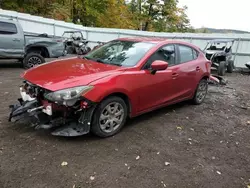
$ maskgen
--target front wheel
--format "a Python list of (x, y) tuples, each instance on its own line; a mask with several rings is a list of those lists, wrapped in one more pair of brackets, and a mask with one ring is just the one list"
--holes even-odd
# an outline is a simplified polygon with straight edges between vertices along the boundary
[(25, 69), (28, 69), (40, 64), (44, 63), (45, 61), (45, 60), (41, 55), (37, 53), (31, 52), (32, 53), (28, 53), (25, 57), (23, 61), (23, 65)]
[(195, 94), (193, 98), (193, 103), (197, 105), (198, 105), (202, 104), (207, 94), (208, 88), (208, 83), (206, 79), (202, 79), (199, 83), (196, 90)]
[(93, 133), (98, 136), (103, 137), (109, 137), (114, 135), (119, 132), (124, 125), (126, 121), (128, 113), (127, 110), (127, 106), (123, 99), (119, 97), (114, 96), (106, 99), (101, 102), (97, 107), (94, 113), (92, 122), (91, 131)]

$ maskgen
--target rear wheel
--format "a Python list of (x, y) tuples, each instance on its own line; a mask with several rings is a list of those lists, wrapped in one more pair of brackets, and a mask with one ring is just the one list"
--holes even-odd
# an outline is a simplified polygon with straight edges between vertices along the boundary
[(226, 69), (226, 63), (227, 62), (223, 61), (219, 63), (218, 71), (218, 75), (223, 76), (225, 75)]
[(127, 112), (127, 106), (123, 99), (119, 97), (114, 96), (106, 99), (101, 102), (97, 107), (93, 115), (92, 125), (91, 128), (91, 132), (98, 136), (103, 137), (107, 137), (112, 136), (119, 132), (124, 125), (126, 121), (128, 113)]
[(227, 72), (230, 73), (232, 73), (234, 69), (234, 61), (232, 60), (228, 60)]
[(207, 94), (208, 87), (208, 83), (206, 79), (202, 79), (199, 83), (196, 90), (193, 100), (193, 103), (197, 105), (202, 104)]
[(23, 61), (23, 65), (25, 69), (28, 69), (40, 64), (44, 63), (45, 61), (45, 60), (41, 55), (37, 53), (31, 52), (32, 53), (28, 53), (25, 57)]

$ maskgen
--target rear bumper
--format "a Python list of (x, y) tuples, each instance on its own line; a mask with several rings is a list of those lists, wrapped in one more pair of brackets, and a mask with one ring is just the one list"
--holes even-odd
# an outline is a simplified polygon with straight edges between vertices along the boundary
[(56, 104), (42, 103), (44, 104), (39, 103), (36, 99), (29, 101), (25, 101), (22, 99), (18, 99), (19, 103), (10, 106), (11, 110), (9, 117), (9, 121), (14, 122), (21, 120), (23, 120), (30, 123), (33, 128), (37, 129), (41, 129), (52, 130), (51, 134), (57, 136), (65, 136), (69, 137), (85, 135), (85, 134), (89, 133), (91, 123), (92, 115), (95, 109), (95, 105), (88, 106), (88, 108), (82, 109), (68, 109), (63, 106), (57, 106)]

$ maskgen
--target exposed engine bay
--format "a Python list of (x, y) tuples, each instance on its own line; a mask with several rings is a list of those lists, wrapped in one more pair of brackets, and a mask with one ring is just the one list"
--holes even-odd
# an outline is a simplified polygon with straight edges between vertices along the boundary
[[(19, 103), (14, 105), (10, 105), (11, 111), (9, 118), (9, 121), (15, 122), (23, 119), (28, 120), (31, 125), (37, 129), (52, 129), (52, 135), (59, 136), (78, 136), (86, 134), (90, 131), (91, 118), (96, 105), (92, 102), (82, 97), (72, 97), (72, 96), (77, 96), (77, 92), (68, 92), (71, 96), (72, 99), (66, 100), (59, 100), (58, 96), (62, 96), (62, 92), (61, 94), (56, 96), (55, 93), (40, 87), (31, 83), (27, 81), (24, 81), (24, 85), (20, 86), (20, 90), (21, 98), (18, 99)], [(52, 100), (57, 96), (58, 100)]]

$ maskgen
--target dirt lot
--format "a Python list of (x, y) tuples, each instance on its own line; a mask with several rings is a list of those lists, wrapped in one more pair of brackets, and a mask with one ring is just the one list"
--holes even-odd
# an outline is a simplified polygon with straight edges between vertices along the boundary
[[(19, 95), (18, 88), (21, 82), (19, 75), (23, 70), (16, 64), (8, 64), (0, 63), (0, 101), (1, 105), (0, 114), (0, 187), (7, 188), (84, 188), (88, 187), (103, 188), (133, 187), (138, 188), (174, 187), (207, 188), (238, 188), (246, 187), (250, 181), (250, 125), (246, 122), (250, 121), (250, 110), (241, 108), (241, 106), (250, 106), (250, 77), (237, 74), (229, 75), (227, 87), (210, 87), (208, 96), (204, 104), (199, 106), (194, 106), (185, 102), (144, 115), (129, 121), (127, 126), (116, 136), (106, 139), (101, 139), (91, 135), (74, 138), (60, 138), (51, 136), (48, 132), (34, 130), (27, 125), (13, 124), (8, 122), (8, 105), (14, 102)], [(67, 166), (61, 166), (62, 162), (67, 162)]]

